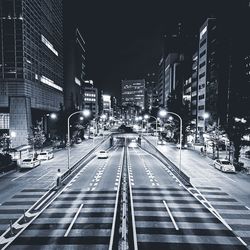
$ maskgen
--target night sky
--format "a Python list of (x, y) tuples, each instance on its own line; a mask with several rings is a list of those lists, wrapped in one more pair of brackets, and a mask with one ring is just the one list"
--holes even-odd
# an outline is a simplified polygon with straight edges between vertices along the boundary
[(164, 34), (175, 34), (180, 21), (183, 25), (183, 29), (188, 35), (193, 36), (198, 34), (199, 28), (207, 17), (226, 18), (236, 18), (240, 15), (239, 6), (246, 0), (211, 0), (207, 1), (199, 0), (165, 0), (139, 1), (135, 0), (131, 1), (111, 0), (64, 0), (65, 7), (71, 18), (71, 22), (76, 22), (86, 42), (86, 62), (87, 78), (94, 80), (94, 84), (100, 89), (103, 89), (105, 93), (118, 96), (120, 95), (120, 83), (122, 79), (133, 79), (144, 78), (146, 73), (157, 72), (157, 65), (160, 59), (161, 51), (162, 38)]

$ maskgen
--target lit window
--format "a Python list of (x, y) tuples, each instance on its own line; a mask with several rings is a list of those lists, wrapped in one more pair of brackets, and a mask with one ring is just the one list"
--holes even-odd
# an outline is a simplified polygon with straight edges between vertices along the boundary
[(57, 56), (58, 56), (58, 52), (55, 50), (53, 45), (42, 35), (41, 34), (41, 39), (44, 44)]

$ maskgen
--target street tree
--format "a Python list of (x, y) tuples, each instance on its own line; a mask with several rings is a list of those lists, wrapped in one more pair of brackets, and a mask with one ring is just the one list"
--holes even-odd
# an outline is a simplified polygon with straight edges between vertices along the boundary
[(34, 154), (36, 149), (40, 149), (42, 148), (44, 143), (46, 140), (45, 132), (44, 132), (42, 128), (42, 124), (41, 120), (40, 122), (37, 121), (35, 126), (31, 127), (32, 132), (28, 137), (28, 141), (31, 146), (32, 144), (33, 150), (33, 154)]
[[(183, 136), (182, 143), (185, 144), (187, 137), (188, 132), (188, 128), (190, 128), (192, 118), (191, 116), (190, 105), (191, 105), (189, 100), (185, 99), (182, 98), (182, 92), (180, 88), (181, 87), (178, 87), (169, 94), (167, 104), (168, 111), (176, 113), (182, 118), (182, 126)], [(179, 136), (179, 130), (176, 130), (175, 137), (178, 138)]]

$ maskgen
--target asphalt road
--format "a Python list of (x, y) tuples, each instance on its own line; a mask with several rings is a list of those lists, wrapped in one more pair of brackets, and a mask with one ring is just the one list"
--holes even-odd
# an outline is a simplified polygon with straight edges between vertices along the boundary
[[(185, 190), (168, 171), (164, 165), (153, 157), (140, 149), (130, 149), (130, 174), (133, 185), (133, 199), (135, 212), (136, 230), (139, 249), (218, 249), (244, 249), (241, 243), (214, 215), (204, 208), (204, 206)], [(206, 186), (206, 191), (208, 195), (217, 195), (219, 202), (221, 198), (221, 193)], [(167, 206), (177, 225), (175, 226), (166, 207)], [(236, 214), (232, 210), (231, 215)]]
[[(207, 249), (211, 248), (218, 249), (244, 249), (240, 241), (219, 221), (209, 212), (177, 182), (175, 178), (171, 176), (164, 165), (151, 156), (140, 149), (129, 149), (129, 174), (131, 178), (138, 244), (139, 249)], [(121, 168), (122, 147), (110, 150), (108, 159), (99, 159), (95, 158), (89, 163), (68, 183), (63, 192), (14, 242), (8, 249), (108, 249), (112, 225), (118, 176), (119, 176)], [(169, 208), (178, 228), (176, 229), (165, 206)]]
[[(55, 157), (48, 161), (43, 161), (40, 166), (30, 170), (19, 172), (21, 171), (12, 172), (6, 175), (0, 177), (0, 234), (5, 230), (6, 230), (11, 220), (13, 221), (20, 217), (23, 212), (31, 207), (56, 181), (58, 168), (63, 172), (67, 170), (67, 150), (64, 149), (55, 153)], [(90, 147), (89, 141), (84, 141), (83, 143), (75, 145), (71, 150), (71, 165), (74, 164), (91, 150), (92, 142)], [(96, 143), (101, 141), (103, 139), (101, 138), (96, 139)]]
[(87, 249), (108, 249), (112, 225), (117, 187), (117, 178), (120, 174), (121, 166), (122, 147), (110, 150), (108, 159), (101, 159), (95, 158), (82, 169), (66, 186), (63, 192), (14, 242), (9, 249)]
[[(250, 245), (250, 192), (249, 194), (250, 186), (250, 176), (245, 173), (235, 173), (237, 174), (224, 173), (214, 168), (212, 164), (213, 162), (210, 158), (202, 156), (198, 152), (187, 149), (182, 151), (182, 171), (190, 177), (191, 183), (197, 187), (218, 211), (232, 228), (246, 243)], [(174, 163), (178, 166), (179, 162), (179, 149), (177, 149), (175, 145), (167, 143), (167, 145), (158, 145), (157, 148)], [(155, 145), (155, 138), (149, 135), (148, 139)], [(213, 195), (207, 194), (207, 186), (215, 194)]]

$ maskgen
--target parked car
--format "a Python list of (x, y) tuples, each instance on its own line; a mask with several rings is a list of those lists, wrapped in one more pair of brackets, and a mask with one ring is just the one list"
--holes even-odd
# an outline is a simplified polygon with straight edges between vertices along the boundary
[(249, 150), (245, 152), (245, 156), (246, 158), (250, 158), (250, 150)]
[(54, 156), (53, 152), (49, 151), (43, 151), (39, 153), (37, 157), (38, 160), (49, 160), (53, 158)]
[(213, 164), (214, 167), (222, 171), (223, 172), (230, 172), (234, 173), (235, 172), (235, 168), (233, 164), (229, 163), (231, 162), (225, 159), (216, 159)]
[(101, 152), (100, 150), (97, 156), (97, 157), (101, 159), (102, 158), (108, 158), (108, 154), (105, 150), (101, 150)]
[[(181, 148), (183, 149), (187, 149), (188, 145), (187, 147), (187, 144), (184, 145), (183, 144)], [(175, 146), (179, 149), (180, 149), (180, 145), (179, 143)]]
[(22, 161), (20, 165), (20, 169), (26, 169), (26, 168), (28, 169), (36, 167), (40, 165), (40, 160), (39, 160), (35, 158), (27, 158), (23, 160)]
[(82, 140), (81, 138), (77, 138), (76, 141), (77, 144), (79, 144), (83, 141)]
[(157, 143), (159, 145), (166, 145), (166, 141), (164, 140), (158, 140)]

